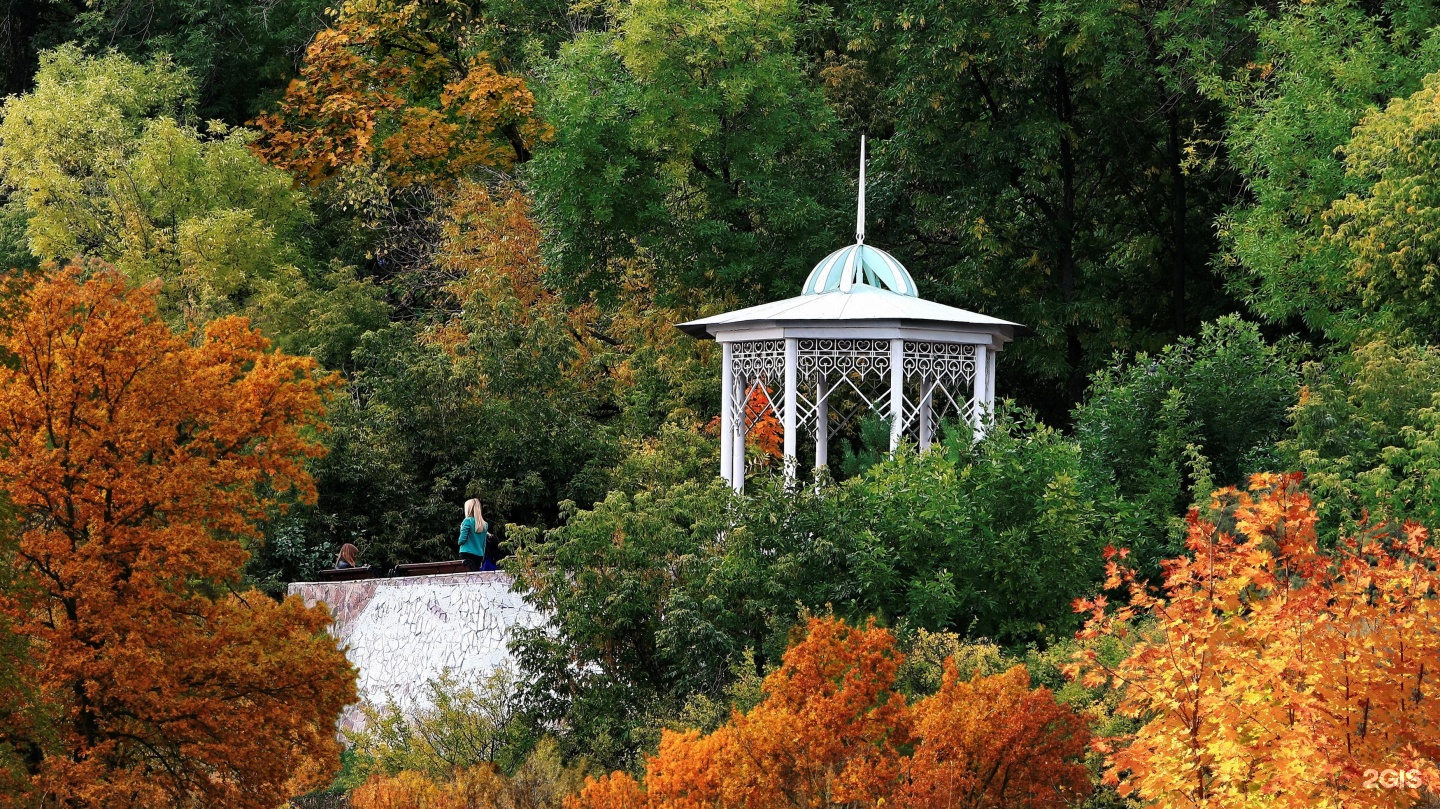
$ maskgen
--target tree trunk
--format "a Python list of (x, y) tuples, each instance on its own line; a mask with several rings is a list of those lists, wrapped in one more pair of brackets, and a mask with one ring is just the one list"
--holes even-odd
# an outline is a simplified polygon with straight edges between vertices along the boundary
[(1171, 287), (1173, 326), (1178, 335), (1186, 335), (1188, 324), (1186, 294), (1188, 249), (1186, 221), (1187, 215), (1187, 184), (1182, 162), (1183, 158), (1180, 134), (1180, 120), (1176, 105), (1172, 104), (1166, 114), (1168, 130), (1167, 154), (1171, 179), (1171, 192), (1170, 196), (1172, 253), (1171, 260)]
[(1075, 202), (1076, 168), (1073, 144), (1073, 99), (1064, 60), (1061, 55), (1056, 62), (1056, 114), (1061, 125), (1059, 143), (1061, 191), (1061, 202), (1057, 216), (1058, 234), (1057, 255), (1060, 274), (1061, 289), (1065, 306), (1066, 351), (1068, 372), (1067, 395), (1071, 403), (1079, 402), (1083, 395), (1086, 379), (1083, 364), (1083, 348), (1080, 337), (1080, 318), (1077, 310), (1078, 296), (1078, 270), (1074, 247), (1076, 220)]

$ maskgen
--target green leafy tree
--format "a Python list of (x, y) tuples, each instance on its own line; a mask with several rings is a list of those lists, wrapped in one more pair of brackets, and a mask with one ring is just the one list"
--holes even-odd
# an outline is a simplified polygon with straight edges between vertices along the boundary
[(384, 322), (384, 308), (373, 292), (345, 269), (320, 265), (308, 256), (306, 234), (312, 218), (308, 202), (285, 173), (264, 165), (250, 150), (253, 133), (212, 122), (205, 131), (191, 124), (194, 88), (190, 75), (165, 57), (144, 65), (117, 54), (91, 58), (70, 45), (44, 55), (34, 92), (6, 100), (0, 125), (0, 177), (14, 205), (23, 210), (29, 251), (41, 259), (63, 259), (78, 255), (108, 260), (134, 281), (162, 279), (164, 306), (171, 317), (194, 325), (229, 312), (250, 314), (288, 349), (318, 355), (335, 364), (343, 363), (359, 332)]
[(838, 135), (834, 115), (807, 75), (808, 62), (799, 45), (814, 22), (815, 9), (792, 0), (739, 3), (724, 1), (633, 0), (612, 5), (613, 27), (579, 35), (554, 58), (538, 65), (536, 88), (541, 116), (555, 128), (554, 142), (538, 150), (524, 173), (537, 198), (537, 215), (548, 231), (550, 266), (572, 294), (620, 289), (628, 267), (641, 258), (655, 262), (659, 293), (673, 297), (686, 287), (702, 289), (712, 299), (728, 293), (745, 297), (795, 291), (805, 272), (836, 244), (843, 218), (834, 215), (852, 205), (830, 153)]
[(111, 49), (143, 61), (165, 53), (197, 79), (199, 89), (197, 99), (202, 115), (237, 124), (251, 116), (265, 97), (284, 88), (296, 53), (321, 25), (324, 0), (282, 0), (260, 3), (245, 0), (88, 0), (82, 3), (41, 1), (9, 4), (0, 10), (0, 76), (6, 96), (31, 91), (42, 51), (73, 41), (94, 54)]
[(1085, 479), (1077, 445), (1059, 433), (1007, 409), (982, 442), (957, 429), (931, 452), (902, 451), (847, 482), (794, 487), (780, 479), (754, 481), (747, 496), (736, 499), (719, 479), (616, 492), (587, 511), (570, 506), (562, 527), (517, 533), (517, 553), (509, 566), (527, 600), (553, 616), (549, 626), (521, 633), (514, 647), (527, 682), (524, 710), (538, 723), (563, 722), (562, 742), (567, 749), (592, 755), (606, 766), (623, 766), (655, 739), (654, 730), (721, 700), (742, 665), (758, 676), (779, 660), (804, 615), (827, 612), (857, 621), (876, 614), (903, 628), (965, 632), (1010, 643), (1028, 643), (1075, 625), (1069, 602), (1094, 588), (1100, 573), (1100, 551), (1115, 507), (1108, 484)]
[[(350, 396), (332, 412), (332, 452), (318, 469), (321, 494), (316, 530), (331, 536), (333, 545), (352, 540), (376, 564), (454, 558), (459, 504), (471, 496), (483, 499), (488, 519), (498, 530), (507, 523), (553, 524), (559, 502), (571, 499), (589, 504), (604, 497), (609, 468), (620, 458), (619, 442), (609, 421), (617, 415), (614, 347), (594, 336), (595, 318), (590, 307), (571, 308), (540, 282), (539, 237), (522, 194), (465, 182), (451, 199), (434, 254), (434, 272), (450, 280), (444, 293), (457, 311), (446, 321), (397, 322), (362, 336), (350, 380)], [(492, 553), (502, 552), (503, 529), (493, 533)]]
[(1037, 331), (1003, 355), (1027, 401), (1058, 417), (1081, 397), (1087, 376), (1117, 348), (1150, 348), (1174, 333), (1188, 333), (1222, 301), (1203, 258), (1213, 249), (1208, 223), (1229, 199), (1226, 166), (1195, 160), (1192, 143), (1219, 135), (1219, 110), (1197, 91), (1203, 71), (1236, 62), (1245, 5), (1237, 2), (1066, 3), (1037, 0), (999, 5), (908, 0), (855, 4), (844, 20), (853, 59), (880, 77), (875, 149), (877, 230), (920, 277), (931, 297), (1024, 322)]
[(345, 734), (358, 759), (357, 778), (377, 774), (392, 776), (404, 771), (419, 772), (439, 781), (453, 772), (482, 763), (492, 763), (503, 771), (512, 771), (521, 764), (529, 744), (530, 730), (518, 723), (517, 678), (511, 669), (501, 666), (473, 684), (460, 683), (449, 669), (426, 685), (425, 702), (408, 711), (393, 703), (382, 705), (362, 705), (366, 727)]
[[(43, 753), (36, 741), (45, 737), (49, 731), (32, 683), (26, 682), (22, 674), (23, 666), (28, 663), (29, 639), (16, 631), (8, 619), (0, 618), (0, 794), (18, 794), (28, 787), (28, 771)], [(18, 535), (13, 514), (7, 504), (0, 507), (0, 601), (25, 599), (28, 594), (25, 581), (19, 574), (19, 566), (15, 564), (18, 551)]]
[(1177, 554), (1184, 536), (1183, 516), (1193, 502), (1205, 499), (1212, 486), (1243, 484), (1250, 473), (1266, 470), (1274, 460), (1273, 446), (1287, 428), (1287, 411), (1296, 398), (1297, 375), (1281, 351), (1266, 343), (1255, 325), (1232, 316), (1204, 325), (1198, 339), (1184, 338), (1153, 355), (1141, 353), (1128, 360), (1118, 356), (1113, 366), (1096, 374), (1085, 402), (1074, 413), (1088, 477), (1113, 481), (1141, 535), (1124, 539), (1147, 569), (1161, 558)]
[[(642, 741), (636, 734), (656, 717), (678, 712), (687, 695), (681, 683), (704, 675), (678, 664), (693, 661), (688, 648), (662, 642), (671, 594), (690, 577), (691, 560), (718, 541), (725, 526), (728, 488), (718, 481), (709, 485), (687, 483), (661, 492), (613, 493), (591, 510), (581, 511), (568, 503), (567, 524), (542, 534), (528, 530), (516, 536), (517, 553), (507, 567), (516, 577), (516, 589), (552, 616), (548, 627), (518, 631), (512, 646), (524, 673), (524, 707), (533, 722), (554, 723), (564, 719), (562, 741), (571, 753), (586, 753), (605, 765), (633, 763)], [(723, 669), (729, 655), (712, 656), (705, 670)], [(728, 651), (728, 642), (720, 640), (721, 651)]]
[(1084, 474), (1079, 446), (1026, 413), (1001, 409), (983, 440), (974, 443), (967, 429), (954, 430), (930, 453), (900, 453), (851, 482), (859, 525), (834, 524), (830, 536), (855, 533), (855, 546), (846, 572), (858, 590), (854, 613), (878, 614), (931, 630), (956, 630), (1010, 644), (1062, 633), (1074, 622), (1069, 613), (1069, 600), (1091, 587), (1099, 573), (1097, 554), (1103, 546), (1115, 505), (1106, 481), (1094, 482)]
[[(1440, 68), (1440, 43), (1435, 34), (1440, 8), (1406, 2), (1361, 3), (1348, 0), (1282, 3), (1273, 15), (1257, 11), (1251, 22), (1258, 45), (1248, 70), (1213, 81), (1207, 89), (1227, 106), (1225, 143), (1228, 158), (1243, 178), (1250, 198), (1231, 208), (1218, 223), (1223, 246), (1221, 264), (1226, 270), (1229, 288), (1257, 315), (1273, 322), (1291, 322), (1338, 339), (1354, 339), (1361, 315), (1361, 291), (1372, 279), (1352, 283), (1344, 241), (1325, 237), (1326, 214), (1335, 202), (1351, 194), (1365, 194), (1382, 166), (1372, 160), (1347, 171), (1344, 149), (1356, 125), (1394, 96), (1413, 94), (1424, 76)], [(1404, 111), (1378, 127), (1403, 125)], [(1386, 203), (1381, 198), (1373, 202), (1375, 212)], [(1394, 170), (1405, 172), (1403, 157)]]
[(188, 74), (167, 59), (144, 65), (115, 54), (92, 59), (69, 45), (44, 56), (35, 91), (5, 102), (0, 166), (5, 184), (29, 211), (28, 233), (31, 251), (44, 260), (84, 254), (109, 260), (139, 281), (159, 276), (171, 284), (177, 306), (197, 310), (229, 296), (243, 296), (246, 284), (271, 273), (276, 264), (295, 258), (293, 242), (310, 216), (304, 199), (292, 190), (290, 177), (268, 168), (248, 154), (248, 133), (220, 128), (206, 133), (182, 123), (190, 112), (193, 85)]
[(1436, 304), (1436, 285), (1440, 278), (1440, 242), (1435, 235), (1440, 225), (1440, 149), (1435, 142), (1440, 130), (1440, 75), (1432, 74), (1415, 94), (1391, 101), (1384, 110), (1365, 117), (1343, 149), (1347, 181), (1365, 183), (1367, 187), (1337, 200), (1325, 217), (1329, 224), (1320, 241), (1349, 258), (1345, 268), (1346, 292), (1358, 299), (1356, 319), (1375, 322), (1397, 330), (1411, 329), (1419, 338), (1432, 342), (1440, 338), (1440, 308)]
[(1407, 520), (1429, 525), (1440, 523), (1440, 400), (1436, 399), (1434, 380), (1440, 373), (1440, 351), (1434, 347), (1409, 345), (1376, 335), (1343, 354), (1304, 365), (1299, 400), (1290, 413), (1293, 425), (1277, 447), (1283, 468), (1297, 468), (1305, 473), (1304, 486), (1312, 493), (1322, 537), (1334, 537), (1359, 530), (1364, 522), (1368, 530), (1385, 526), (1398, 532)]

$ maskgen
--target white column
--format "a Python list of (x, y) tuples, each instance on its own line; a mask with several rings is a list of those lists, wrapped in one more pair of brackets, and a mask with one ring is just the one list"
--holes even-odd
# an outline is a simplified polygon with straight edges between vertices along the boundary
[(745, 419), (745, 409), (747, 401), (746, 390), (748, 383), (742, 378), (739, 382), (741, 387), (737, 396), (736, 415), (732, 437), (731, 461), (733, 465), (730, 480), (734, 489), (743, 492), (746, 470), (745, 445), (746, 430)]
[(734, 414), (733, 404), (735, 396), (735, 383), (733, 367), (733, 345), (726, 341), (722, 346), (722, 376), (720, 438), (720, 476), (728, 482), (732, 482), (733, 466), (731, 458), (733, 448)]
[(797, 403), (799, 344), (798, 338), (785, 338), (785, 351), (783, 411), (782, 417), (784, 434), (783, 441), (783, 462), (787, 479), (793, 480), (796, 472), (798, 450)]
[(989, 412), (993, 405), (993, 397), (990, 390), (992, 376), (990, 370), (989, 356), (990, 352), (986, 346), (976, 346), (974, 377), (972, 383), (974, 414), (972, 421), (975, 441), (983, 438)]
[(823, 372), (817, 371), (815, 385), (816, 407), (815, 411), (816, 423), (816, 446), (815, 465), (817, 469), (828, 466), (828, 433), (829, 429), (828, 406), (828, 397), (829, 391), (828, 380)]
[(891, 383), (890, 398), (891, 420), (890, 450), (892, 454), (898, 447), (903, 433), (904, 419), (904, 397), (903, 338), (892, 338), (890, 342), (890, 369)]
[(931, 420), (931, 414), (933, 391), (935, 384), (935, 379), (928, 378), (923, 381), (922, 395), (917, 410), (917, 417), (919, 428), (919, 446), (922, 451), (930, 448), (933, 438)]
[(994, 401), (996, 393), (995, 378), (996, 380), (996, 367), (998, 364), (998, 351), (994, 349), (987, 349), (988, 354), (987, 361), (988, 376), (987, 385), (987, 401), (990, 410), (993, 414)]
[(751, 380), (742, 374), (733, 372), (734, 381), (732, 390), (734, 398), (732, 404), (733, 428), (730, 434), (731, 446), (730, 454), (731, 472), (729, 479), (736, 492), (743, 491), (746, 471), (746, 460), (745, 443), (747, 427), (746, 422), (746, 413), (748, 402), (748, 396)]

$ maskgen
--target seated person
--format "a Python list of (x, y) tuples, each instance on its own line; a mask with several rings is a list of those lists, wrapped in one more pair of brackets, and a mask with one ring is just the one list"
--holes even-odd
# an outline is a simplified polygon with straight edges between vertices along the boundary
[(345, 543), (340, 550), (337, 560), (335, 564), (335, 569), (352, 569), (357, 567), (358, 550), (357, 546), (349, 543)]

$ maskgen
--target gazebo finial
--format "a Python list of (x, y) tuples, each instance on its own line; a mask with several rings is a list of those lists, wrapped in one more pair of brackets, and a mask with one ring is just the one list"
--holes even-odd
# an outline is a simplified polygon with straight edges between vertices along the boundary
[(866, 136), (862, 133), (860, 149), (859, 184), (856, 237), (857, 237), (857, 244), (863, 244), (865, 235), (865, 207), (866, 185), (865, 173), (866, 155)]

